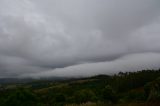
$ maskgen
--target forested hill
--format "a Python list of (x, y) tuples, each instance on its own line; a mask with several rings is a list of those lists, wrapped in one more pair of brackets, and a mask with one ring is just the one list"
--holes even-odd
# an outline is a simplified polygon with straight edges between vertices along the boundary
[(86, 78), (78, 78), (62, 80), (58, 81), (46, 80), (40, 80), (27, 83), (19, 84), (21, 83), (15, 84), (9, 84), (1, 85), (0, 88), (0, 106), (80, 106), (111, 106), (109, 105), (114, 106), (112, 105), (119, 106), (129, 106), (127, 105), (134, 106), (158, 106), (160, 102), (160, 70), (141, 70), (143, 71), (131, 72), (120, 72), (117, 74), (111, 76), (107, 75), (99, 75)]

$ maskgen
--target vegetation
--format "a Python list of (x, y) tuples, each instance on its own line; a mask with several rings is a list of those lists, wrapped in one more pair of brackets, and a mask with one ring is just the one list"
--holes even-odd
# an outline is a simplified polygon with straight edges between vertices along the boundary
[(92, 77), (86, 78), (74, 79), (59, 81), (33, 81), (32, 83), (18, 84), (4, 84), (0, 86), (0, 106), (156, 106), (160, 105), (160, 70), (141, 70), (143, 71), (131, 72), (120, 72), (117, 74), (111, 76), (105, 75), (100, 75)]

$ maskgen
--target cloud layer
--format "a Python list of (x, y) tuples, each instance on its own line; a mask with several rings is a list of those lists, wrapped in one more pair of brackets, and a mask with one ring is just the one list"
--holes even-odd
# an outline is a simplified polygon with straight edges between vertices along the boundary
[(0, 77), (35, 77), (58, 76), (84, 76), (99, 74), (109, 74), (121, 71), (132, 71), (140, 69), (153, 68), (159, 68), (160, 64), (160, 4), (159, 0), (123, 0), (119, 1), (113, 0), (66, 0), (25, 0), (1, 0), (0, 3), (0, 71)]

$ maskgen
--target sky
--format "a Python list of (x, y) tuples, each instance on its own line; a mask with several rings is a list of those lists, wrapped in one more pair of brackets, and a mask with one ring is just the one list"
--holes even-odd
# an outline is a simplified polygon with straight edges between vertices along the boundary
[(145, 69), (160, 69), (160, 0), (0, 0), (0, 78), (8, 78), (12, 77), (17, 78), (31, 77), (35, 78), (60, 76), (61, 77), (70, 77), (89, 76), (101, 74), (113, 74), (122, 71), (124, 72), (129, 71), (135, 71)]

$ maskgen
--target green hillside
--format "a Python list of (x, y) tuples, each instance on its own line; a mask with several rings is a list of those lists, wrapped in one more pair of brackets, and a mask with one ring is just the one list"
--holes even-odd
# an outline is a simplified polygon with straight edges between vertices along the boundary
[(111, 76), (107, 75), (99, 75), (91, 77), (85, 78), (69, 79), (57, 81), (37, 80), (32, 82), (20, 84), (9, 84), (1, 85), (0, 88), (0, 106), (158, 106), (160, 102), (160, 70), (141, 70), (143, 71), (131, 72), (120, 72), (117, 74)]

